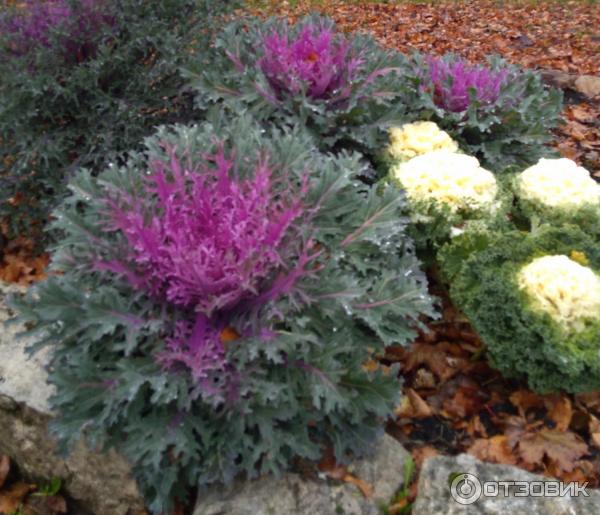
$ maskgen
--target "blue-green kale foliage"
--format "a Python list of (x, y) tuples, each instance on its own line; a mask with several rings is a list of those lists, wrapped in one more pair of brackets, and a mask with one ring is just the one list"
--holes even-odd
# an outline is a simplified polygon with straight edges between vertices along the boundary
[(56, 212), (52, 228), (62, 234), (54, 249), (50, 278), (11, 303), (41, 346), (51, 346), (50, 382), (57, 387), (51, 402), (58, 415), (52, 430), (68, 446), (83, 434), (93, 443), (116, 447), (133, 461), (138, 481), (154, 512), (167, 511), (174, 497), (183, 498), (195, 486), (229, 481), (240, 474), (276, 473), (289, 467), (295, 456), (318, 459), (324, 446), (332, 445), (340, 462), (369, 450), (397, 402), (400, 388), (396, 370), (371, 372), (361, 365), (390, 344), (411, 342), (421, 315), (434, 316), (424, 277), (405, 232), (404, 197), (393, 186), (377, 191), (355, 179), (364, 171), (358, 155), (322, 156), (302, 131), (264, 130), (244, 117), (231, 124), (216, 118), (201, 125), (164, 127), (146, 141), (145, 153), (132, 153), (126, 165), (110, 167), (96, 177), (84, 169), (70, 183), (72, 194)]
[(64, 195), (68, 179), (78, 167), (102, 168), (122, 153), (138, 147), (143, 137), (150, 135), (158, 124), (188, 121), (198, 116), (190, 96), (182, 92), (183, 82), (178, 69), (194, 52), (198, 52), (197, 60), (201, 60), (212, 30), (219, 22), (219, 16), (233, 4), (229, 1), (191, 0), (42, 0), (21, 3), (0, 13), (0, 200), (0, 215), (11, 223), (13, 233), (25, 233), (44, 222), (49, 211)]

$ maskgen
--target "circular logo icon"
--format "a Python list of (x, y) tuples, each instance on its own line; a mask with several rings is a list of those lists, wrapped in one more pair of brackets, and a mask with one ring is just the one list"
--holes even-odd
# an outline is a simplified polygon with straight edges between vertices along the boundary
[(477, 477), (468, 473), (463, 473), (456, 476), (452, 481), (450, 488), (451, 495), (456, 502), (463, 505), (469, 505), (478, 500), (482, 492), (482, 487), (481, 483)]

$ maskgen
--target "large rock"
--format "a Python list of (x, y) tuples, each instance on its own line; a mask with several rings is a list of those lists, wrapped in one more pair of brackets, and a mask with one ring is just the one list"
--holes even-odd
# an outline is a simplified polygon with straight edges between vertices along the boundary
[[(500, 496), (486, 495), (486, 489), (482, 489), (481, 496), (471, 504), (463, 505), (453, 499), (449, 482), (458, 473), (465, 473), (474, 475), (481, 483), (503, 481), (549, 481), (549, 478), (533, 474), (513, 466), (485, 463), (467, 454), (462, 454), (454, 457), (440, 456), (431, 458), (426, 461), (420, 473), (417, 498), (412, 515), (499, 515), (503, 514), (522, 515), (595, 515), (600, 514), (600, 492), (586, 488), (589, 498), (581, 495), (571, 497), (515, 496), (516, 489), (512, 487), (508, 488), (508, 495), (504, 497), (504, 488), (498, 488)], [(468, 498), (476, 487), (473, 483), (462, 490)], [(487, 491), (493, 493), (494, 487)]]
[(600, 95), (600, 76), (570, 74), (559, 70), (545, 69), (547, 70), (540, 70), (543, 82), (560, 89), (574, 91), (583, 95), (589, 99), (593, 99)]
[(583, 75), (578, 77), (575, 81), (576, 90), (585, 95), (589, 98), (600, 96), (600, 77), (593, 76), (589, 75)]
[(91, 450), (81, 441), (65, 460), (57, 455), (55, 442), (48, 436), (47, 426), (53, 415), (47, 403), (53, 389), (46, 383), (47, 375), (45, 369), (48, 354), (40, 353), (31, 360), (25, 350), (28, 342), (16, 339), (16, 334), (22, 329), (18, 326), (4, 326), (3, 323), (10, 315), (3, 301), (4, 295), (20, 289), (0, 284), (0, 454), (8, 454), (25, 475), (33, 479), (49, 479), (57, 477), (61, 479), (66, 492), (85, 510), (98, 515), (124, 515), (128, 513), (140, 513), (145, 507), (135, 482), (130, 475), (130, 465), (123, 457), (113, 452), (102, 454)]
[(387, 504), (403, 483), (403, 466), (409, 454), (397, 441), (387, 435), (382, 438), (373, 457), (355, 462), (349, 469), (354, 475), (367, 482), (374, 488), (373, 496), (367, 500), (353, 484), (337, 484), (324, 480), (315, 481), (304, 479), (297, 474), (289, 473), (278, 479), (267, 477), (248, 482), (237, 482), (229, 488), (215, 488), (199, 499), (193, 515), (281, 515), (285, 514), (304, 515), (379, 515), (381, 511), (380, 504)]

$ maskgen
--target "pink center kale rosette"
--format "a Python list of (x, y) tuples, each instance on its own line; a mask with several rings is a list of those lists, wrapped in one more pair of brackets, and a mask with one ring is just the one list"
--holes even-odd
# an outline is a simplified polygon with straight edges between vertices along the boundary
[(415, 89), (412, 106), (411, 120), (429, 120), (435, 122), (454, 139), (465, 152), (479, 159), (483, 166), (497, 174), (513, 171), (517, 168), (534, 164), (539, 158), (553, 155), (554, 151), (547, 144), (552, 140), (551, 129), (559, 125), (562, 106), (562, 92), (546, 87), (538, 73), (511, 64), (497, 57), (490, 57), (487, 63), (474, 63), (454, 54), (439, 56), (414, 54), (411, 58), (411, 71), (406, 74)]
[(367, 153), (375, 152), (386, 137), (383, 126), (404, 116), (407, 106), (398, 100), (411, 85), (403, 81), (403, 73), (408, 67), (408, 61), (399, 53), (381, 46), (370, 36), (363, 34), (348, 35), (339, 30), (330, 19), (314, 15), (305, 17), (292, 26), (282, 19), (259, 20), (249, 19), (231, 23), (217, 36), (212, 57), (214, 66), (207, 67), (200, 60), (190, 64), (184, 73), (189, 79), (198, 104), (204, 107), (208, 104), (230, 105), (232, 109), (238, 110), (241, 103), (260, 119), (293, 125), (299, 123), (304, 124), (313, 135), (319, 148), (327, 150), (342, 148), (358, 149)]
[(271, 89), (278, 98), (298, 95), (304, 92), (308, 98), (315, 100), (325, 99), (330, 100), (336, 97), (341, 100), (349, 96), (353, 80), (357, 80), (365, 66), (365, 58), (352, 47), (348, 39), (336, 33), (332, 27), (322, 21), (304, 26), (295, 34), (290, 34), (289, 28), (273, 29), (263, 37), (263, 55), (256, 63), (265, 76)]
[[(217, 396), (217, 403), (225, 398), (225, 393), (215, 390), (215, 384), (224, 384), (216, 376), (226, 375), (230, 368), (226, 364), (224, 339), (253, 336), (253, 329), (243, 319), (266, 304), (292, 292), (297, 281), (310, 272), (309, 266), (317, 256), (308, 237), (313, 210), (304, 204), (308, 186), (306, 175), (294, 186), (287, 177), (278, 177), (266, 154), (254, 163), (251, 176), (242, 178), (234, 168), (234, 155), (228, 156), (220, 143), (213, 153), (202, 154), (194, 165), (178, 156), (176, 148), (166, 146), (169, 161), (151, 160), (142, 189), (134, 194), (120, 192), (116, 198), (110, 200), (107, 229), (120, 231), (126, 238), (125, 257), (96, 262), (96, 269), (112, 271), (126, 278), (132, 288), (145, 290), (156, 300), (193, 313), (190, 318), (177, 322), (173, 335), (167, 339), (167, 348), (160, 356), (160, 362), (169, 367), (185, 366), (206, 393)], [(236, 328), (230, 325), (235, 318), (239, 324)]]
[(146, 152), (132, 155), (127, 165), (110, 167), (96, 178), (84, 170), (69, 184), (73, 194), (57, 212), (54, 228), (62, 237), (53, 254), (53, 275), (23, 299), (12, 302), (41, 345), (52, 346), (51, 382), (58, 388), (52, 404), (58, 415), (54, 428), (64, 443), (75, 440), (83, 429), (92, 441), (110, 442), (135, 463), (136, 476), (154, 511), (165, 511), (191, 487), (230, 480), (242, 472), (250, 476), (287, 469), (297, 455), (317, 460), (324, 446), (332, 444), (340, 462), (369, 450), (398, 401), (400, 386), (395, 369), (368, 370), (363, 364), (390, 344), (408, 344), (424, 316), (435, 316), (411, 241), (405, 234), (405, 197), (395, 187), (371, 188), (356, 179), (364, 172), (359, 155), (325, 156), (317, 152), (306, 133), (263, 129), (243, 116), (232, 123), (221, 120), (192, 127), (163, 128), (146, 142)]

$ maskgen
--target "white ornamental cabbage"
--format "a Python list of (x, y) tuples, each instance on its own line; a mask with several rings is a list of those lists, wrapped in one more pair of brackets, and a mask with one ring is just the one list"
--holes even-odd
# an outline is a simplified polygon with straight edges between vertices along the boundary
[(493, 208), (498, 192), (498, 188), (494, 175), (480, 166), (479, 161), (473, 157), (444, 150), (440, 150), (418, 156), (404, 163), (398, 164), (392, 168), (391, 174), (405, 189), (410, 202), (424, 202), (445, 205), (454, 213), (461, 211), (473, 211)]
[(426, 153), (439, 150), (447, 150), (453, 152), (458, 152), (458, 145), (446, 132), (441, 130), (434, 122), (426, 121), (417, 122), (406, 124), (400, 127), (394, 127), (389, 130), (390, 140), (390, 144), (388, 148), (388, 152), (393, 159), (403, 160), (407, 160)]
[(517, 196), (523, 200), (527, 200), (547, 208), (574, 209), (587, 206), (600, 206), (600, 186), (594, 180), (586, 169), (577, 165), (574, 161), (565, 158), (553, 159), (546, 159), (542, 158), (539, 162), (522, 172), (517, 178)]
[(524, 291), (531, 300), (535, 308), (549, 314), (554, 321), (567, 331), (580, 332), (586, 328), (586, 323), (600, 317), (600, 278), (591, 268), (584, 266), (564, 255), (550, 255), (535, 259), (520, 270), (517, 278), (520, 289)]

